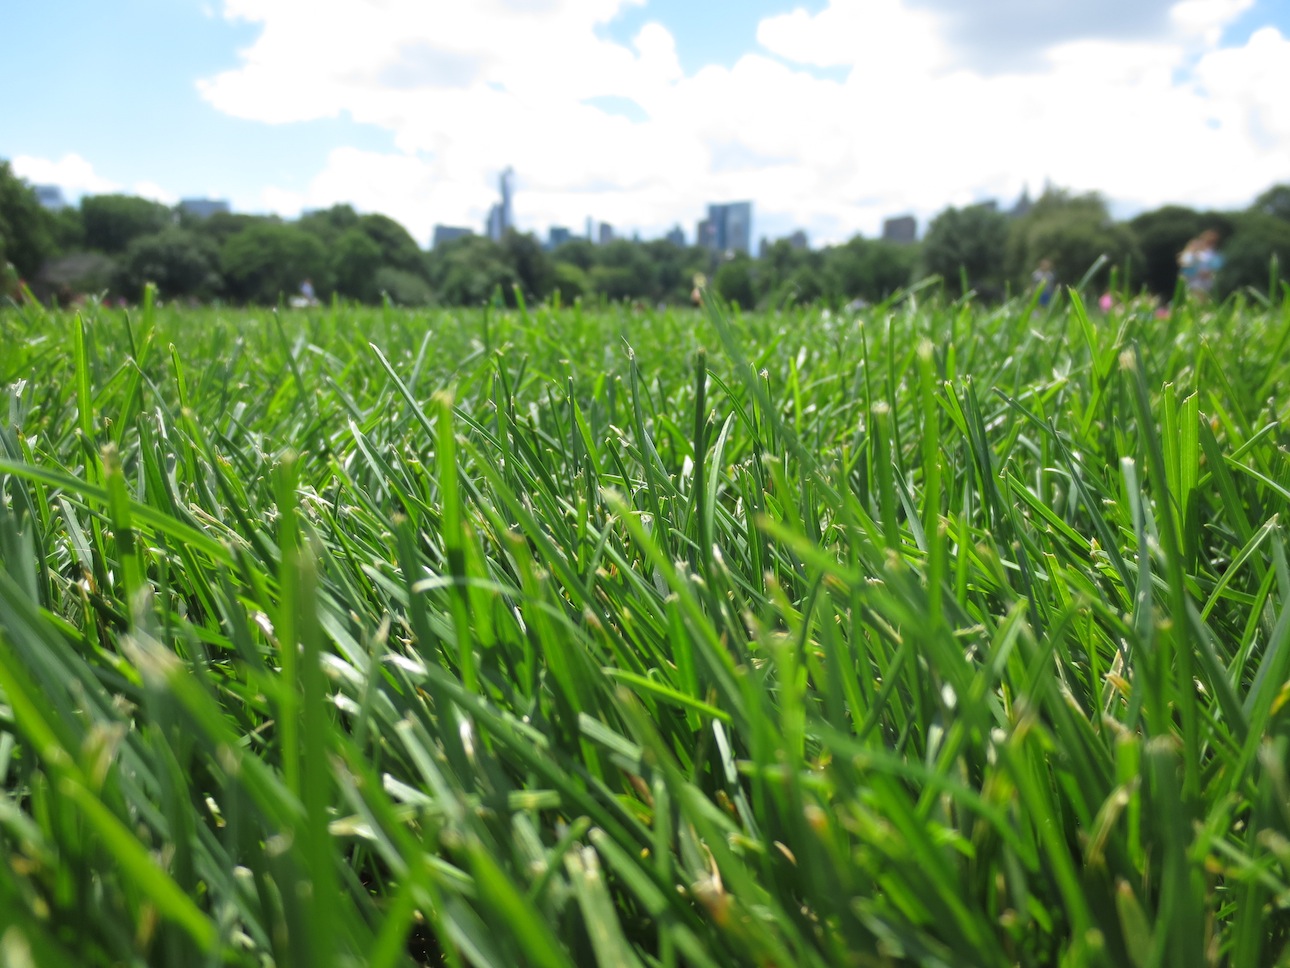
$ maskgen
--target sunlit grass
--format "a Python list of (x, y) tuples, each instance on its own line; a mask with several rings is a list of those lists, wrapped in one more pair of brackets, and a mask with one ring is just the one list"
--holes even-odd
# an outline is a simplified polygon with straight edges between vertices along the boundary
[(432, 314), (336, 308), (289, 314), (169, 309), (0, 312), (0, 555), (0, 963), (19, 965), (807, 965), (1278, 965), (1290, 958), (1289, 581), (1282, 516), (1290, 501), (1284, 422), (1290, 309), (1182, 308), (1160, 319), (1145, 305), (1090, 318), (1077, 302), (1041, 315), (1018, 303), (987, 309), (914, 296), (853, 318), (803, 309), (780, 315), (530, 309)]

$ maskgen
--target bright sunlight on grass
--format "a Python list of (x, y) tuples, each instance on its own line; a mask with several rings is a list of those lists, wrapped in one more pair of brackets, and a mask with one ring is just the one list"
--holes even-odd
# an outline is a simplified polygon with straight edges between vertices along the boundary
[(762, 315), (557, 308), (427, 313), (326, 307), (302, 313), (159, 307), (50, 314), (33, 305), (0, 314), (0, 777), (0, 963), (7, 965), (466, 966), (1262, 966), (1290, 959), (1290, 570), (1286, 558), (1290, 306), (1179, 307), (1163, 319), (1137, 303), (1091, 318), (1080, 305), (976, 307), (922, 292), (851, 318), (809, 309)]

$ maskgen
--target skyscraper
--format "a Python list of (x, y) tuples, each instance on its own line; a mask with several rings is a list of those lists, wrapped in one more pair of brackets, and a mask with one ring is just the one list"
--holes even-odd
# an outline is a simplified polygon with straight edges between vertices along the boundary
[(718, 254), (733, 252), (750, 253), (752, 232), (752, 202), (736, 202), (725, 204), (709, 204), (708, 209), (708, 218), (699, 224), (698, 243)]
[(434, 228), (432, 247), (436, 248), (455, 239), (473, 235), (473, 231), (469, 228), (436, 224)]
[(180, 201), (179, 208), (186, 214), (198, 219), (205, 219), (217, 214), (228, 214), (231, 210), (229, 201), (200, 198), (187, 198)]
[(485, 232), (492, 241), (501, 241), (507, 231), (514, 227), (513, 203), (512, 204), (514, 171), (509, 165), (502, 173), (499, 180), (500, 201), (490, 208)]
[(910, 215), (884, 219), (882, 234), (882, 240), (903, 244), (913, 243), (917, 237), (917, 223), (915, 217)]
[(501, 198), (501, 212), (503, 232), (512, 229), (514, 225), (514, 215), (512, 202), (514, 171), (509, 165), (500, 176), (499, 183)]
[(39, 203), (43, 208), (52, 211), (58, 211), (68, 206), (60, 187), (53, 185), (37, 185), (33, 187)]

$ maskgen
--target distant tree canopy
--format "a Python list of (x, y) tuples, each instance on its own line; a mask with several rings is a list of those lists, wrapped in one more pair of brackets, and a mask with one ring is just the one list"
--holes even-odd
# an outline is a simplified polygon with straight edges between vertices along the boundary
[(696, 277), (703, 275), (720, 296), (745, 308), (780, 308), (813, 301), (839, 307), (857, 300), (878, 304), (926, 275), (940, 276), (949, 294), (962, 295), (963, 281), (983, 299), (1028, 290), (1035, 266), (1047, 258), (1062, 285), (1076, 285), (1103, 254), (1107, 260), (1090, 284), (1104, 287), (1112, 265), (1127, 271), (1127, 284), (1166, 300), (1172, 297), (1178, 277), (1177, 253), (1203, 229), (1217, 229), (1225, 262), (1213, 293), (1219, 298), (1251, 288), (1276, 295), (1290, 265), (1290, 183), (1270, 187), (1243, 212), (1202, 212), (1172, 204), (1117, 223), (1100, 196), (1049, 189), (1019, 218), (984, 205), (945, 209), (931, 221), (922, 243), (900, 244), (860, 237), (812, 251), (787, 239), (764, 243), (760, 255), (724, 255), (663, 240), (618, 240), (602, 245), (578, 237), (548, 250), (533, 235), (511, 231), (500, 242), (471, 234), (426, 252), (398, 221), (342, 204), (306, 213), (294, 221), (263, 215), (218, 213), (205, 217), (126, 194), (90, 196), (55, 213), (41, 208), (33, 189), (0, 160), (0, 293), (14, 294), (21, 275), (41, 298), (69, 299), (83, 292), (137, 299), (148, 281), (156, 284), (163, 298), (226, 299), (240, 303), (270, 303), (296, 294), (308, 278), (318, 296), (373, 303), (387, 298), (399, 305), (481, 305), (498, 295), (513, 305), (518, 292), (528, 301), (621, 300), (688, 304)]
[(370, 236), (356, 225), (344, 231), (330, 243), (329, 250), (330, 282), (336, 292), (346, 298), (362, 302), (371, 302), (380, 297), (376, 276), (384, 263), (380, 246)]
[(1137, 241), (1143, 257), (1143, 262), (1136, 276), (1149, 291), (1163, 298), (1172, 297), (1178, 277), (1178, 254), (1186, 244), (1207, 226), (1202, 214), (1192, 209), (1181, 206), (1171, 205), (1141, 214), (1130, 221), (1129, 226)]
[(1251, 206), (1251, 210), (1286, 221), (1290, 223), (1290, 183), (1275, 185), (1260, 195)]
[(37, 200), (34, 192), (26, 182), (14, 175), (7, 161), (0, 161), (0, 270), (7, 262), (12, 264), (19, 275), (29, 278), (34, 276), (43, 264), (56, 250), (53, 221)]
[(116, 290), (131, 299), (140, 298), (146, 283), (154, 283), (164, 298), (186, 297), (200, 299), (210, 299), (220, 295), (223, 288), (218, 249), (212, 241), (186, 229), (171, 227), (160, 232), (139, 237), (131, 241), (121, 257), (113, 285)]
[(1074, 195), (1058, 190), (1048, 190), (1036, 201), (1029, 211), (1009, 225), (1005, 267), (1008, 279), (1024, 287), (1031, 273), (1041, 260), (1049, 260), (1060, 285), (1079, 284), (1104, 255), (1107, 261), (1090, 278), (1097, 287), (1106, 284), (1112, 267), (1140, 265), (1143, 260), (1142, 251), (1129, 227), (1112, 219), (1102, 198), (1096, 194)]
[(271, 304), (295, 294), (305, 278), (311, 279), (320, 290), (330, 289), (330, 281), (326, 278), (328, 259), (325, 246), (316, 236), (294, 225), (281, 224), (266, 221), (249, 227), (229, 237), (220, 249), (220, 262), (227, 291), (237, 301)]
[(81, 204), (84, 243), (87, 248), (112, 255), (123, 253), (134, 239), (155, 233), (175, 224), (177, 220), (171, 209), (159, 203), (135, 196), (111, 194), (85, 197)]
[(1277, 294), (1283, 284), (1290, 284), (1290, 220), (1267, 214), (1266, 210), (1256, 204), (1253, 209), (1235, 217), (1233, 235), (1223, 248), (1223, 265), (1218, 274), (1214, 295), (1221, 299), (1247, 286), (1261, 292)]
[(923, 264), (927, 272), (941, 276), (948, 290), (962, 295), (964, 277), (969, 287), (998, 291), (1005, 281), (1004, 255), (1009, 233), (1008, 217), (983, 204), (965, 208), (948, 208), (931, 221), (923, 243)]
[(913, 281), (922, 250), (917, 246), (856, 238), (825, 251), (819, 276), (813, 269), (805, 276), (800, 268), (793, 278), (800, 291), (808, 291), (813, 282), (822, 287), (824, 297), (836, 302), (846, 302), (858, 299), (873, 303), (883, 301)]
[(712, 281), (713, 286), (722, 299), (746, 309), (753, 309), (756, 305), (756, 292), (754, 278), (753, 259), (743, 255), (737, 255), (732, 259), (725, 262), (717, 269)]
[(479, 305), (488, 301), (496, 289), (508, 290), (517, 280), (515, 268), (509, 264), (501, 247), (484, 237), (466, 236), (447, 243), (433, 250), (426, 259), (427, 273), (432, 289), (443, 303), (454, 305)]

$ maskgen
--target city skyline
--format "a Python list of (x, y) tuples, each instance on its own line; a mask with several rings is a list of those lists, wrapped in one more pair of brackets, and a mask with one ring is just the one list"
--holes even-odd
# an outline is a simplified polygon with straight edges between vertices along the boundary
[[(436, 224), (482, 227), (496, 198), (496, 171), (515, 160), (516, 228), (542, 235), (550, 225), (579, 225), (589, 212), (624, 236), (660, 237), (720, 199), (755, 199), (759, 236), (782, 237), (800, 228), (819, 244), (881, 233), (883, 219), (906, 213), (922, 224), (945, 206), (1016, 197), (1027, 182), (1103, 192), (1120, 218), (1167, 202), (1232, 208), (1286, 177), (1290, 145), (1290, 5), (1281, 0), (1146, 0), (1133, 6), (1062, 0), (1025, 7), (987, 0), (965, 18), (949, 0), (757, 0), (700, 7), (675, 0), (551, 0), (540, 5), (484, 0), (456, 10), (397, 0), (373, 8), (354, 0), (331, 0), (304, 8), (261, 0), (137, 0), (109, 11), (83, 0), (71, 0), (55, 31), (39, 6), (15, 7), (9, 24), (26, 42), (0, 64), (0, 83), (31, 93), (7, 109), (0, 153), (33, 183), (59, 185), (69, 202), (86, 192), (129, 191), (168, 202), (200, 197), (226, 199), (237, 211), (294, 215), (340, 202), (391, 216), (428, 241)], [(125, 67), (103, 75), (90, 67), (105, 48)]]

